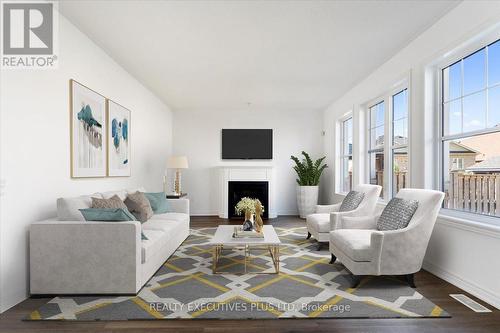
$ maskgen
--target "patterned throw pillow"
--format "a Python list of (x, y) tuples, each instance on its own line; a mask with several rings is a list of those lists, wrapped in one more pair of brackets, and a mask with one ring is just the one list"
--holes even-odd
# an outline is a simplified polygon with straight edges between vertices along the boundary
[(126, 206), (129, 210), (141, 223), (145, 222), (153, 216), (153, 211), (151, 205), (149, 201), (143, 193), (138, 191), (136, 193), (128, 194), (128, 195), (124, 202)]
[(414, 200), (407, 200), (400, 198), (395, 197), (388, 203), (377, 222), (377, 229), (381, 231), (388, 230), (396, 230), (406, 228), (418, 207), (418, 201)]
[(357, 208), (364, 198), (364, 192), (350, 191), (343, 200), (341, 205), (339, 209), (339, 212), (344, 212), (351, 211)]
[(123, 208), (127, 209), (127, 207), (121, 199), (116, 195), (115, 195), (108, 199), (104, 199), (92, 197), (92, 203), (91, 208)]

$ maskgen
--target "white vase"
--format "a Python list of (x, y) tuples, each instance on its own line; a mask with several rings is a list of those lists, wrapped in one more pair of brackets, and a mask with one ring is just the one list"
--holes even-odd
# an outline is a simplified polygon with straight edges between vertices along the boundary
[(315, 206), (317, 205), (318, 201), (319, 186), (297, 186), (297, 199), (298, 207), (300, 218), (306, 218), (306, 216), (315, 212)]

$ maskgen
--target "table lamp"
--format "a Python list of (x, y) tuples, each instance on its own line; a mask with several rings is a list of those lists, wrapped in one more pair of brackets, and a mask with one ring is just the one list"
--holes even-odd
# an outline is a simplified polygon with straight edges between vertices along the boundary
[(187, 169), (188, 167), (188, 161), (186, 156), (173, 156), (168, 159), (167, 164), (167, 168), (170, 169), (176, 169), (174, 185), (174, 190), (175, 194), (179, 195), (182, 194), (181, 187), (181, 169)]

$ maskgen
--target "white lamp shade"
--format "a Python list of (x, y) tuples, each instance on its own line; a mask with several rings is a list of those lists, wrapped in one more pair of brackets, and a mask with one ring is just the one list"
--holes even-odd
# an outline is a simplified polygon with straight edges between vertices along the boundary
[(188, 167), (188, 161), (186, 156), (173, 156), (169, 158), (167, 162), (167, 168), (172, 169), (187, 169)]

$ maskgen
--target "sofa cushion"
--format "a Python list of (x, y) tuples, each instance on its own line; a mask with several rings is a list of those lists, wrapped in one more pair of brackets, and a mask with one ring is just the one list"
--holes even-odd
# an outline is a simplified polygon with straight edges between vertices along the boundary
[(175, 232), (175, 228), (177, 228), (181, 223), (185, 223), (183, 221), (169, 220), (160, 219), (156, 219), (156, 215), (153, 218), (142, 224), (143, 231), (144, 230), (160, 230), (169, 233)]
[(418, 201), (414, 200), (407, 200), (400, 198), (396, 197), (391, 199), (383, 211), (377, 222), (377, 229), (381, 231), (402, 229), (407, 227), (413, 216), (418, 207)]
[(330, 232), (330, 241), (339, 249), (348, 256), (352, 261), (365, 262), (371, 261), (372, 257), (371, 244), (371, 238), (372, 230), (352, 229), (341, 229)]
[(101, 198), (103, 197), (98, 193), (91, 195), (84, 195), (76, 197), (66, 197), (57, 199), (57, 215), (59, 220), (66, 221), (85, 221), (85, 219), (79, 210), (82, 209), (91, 208), (92, 204), (92, 197)]
[(127, 195), (127, 194), (126, 190), (116, 190), (118, 191), (114, 191), (102, 192), (100, 193), (103, 198), (108, 199), (116, 195), (123, 201), (126, 199)]
[(339, 209), (339, 212), (345, 212), (355, 210), (363, 200), (366, 193), (354, 191), (350, 191), (343, 200)]
[(328, 213), (314, 213), (316, 214), (311, 214), (306, 217), (306, 223), (308, 227), (309, 228), (313, 228), (311, 229), (321, 233), (326, 233), (330, 231), (330, 214)]
[(175, 221), (179, 221), (187, 223), (189, 223), (189, 215), (184, 213), (175, 213), (171, 212), (171, 213), (158, 214), (154, 215), (154, 219), (165, 220)]
[(143, 229), (143, 234), (146, 236), (147, 240), (142, 240), (141, 255), (141, 262), (143, 263), (147, 262), (149, 258), (153, 257), (156, 254), (158, 254), (162, 247), (168, 243), (169, 237), (167, 233), (161, 230)]

